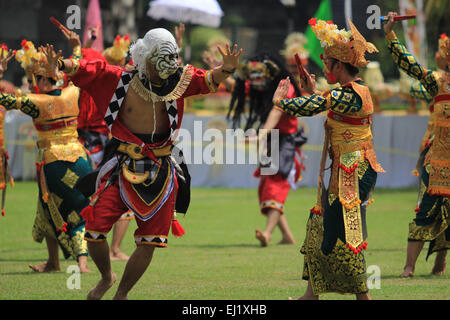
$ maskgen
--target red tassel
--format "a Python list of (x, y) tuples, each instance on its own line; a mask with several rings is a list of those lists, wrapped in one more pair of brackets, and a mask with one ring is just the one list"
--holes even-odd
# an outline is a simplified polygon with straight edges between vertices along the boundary
[(358, 163), (354, 163), (351, 167), (347, 167), (344, 165), (343, 164), (339, 164), (339, 168), (343, 169), (345, 171), (349, 174), (355, 171), (356, 168), (358, 167)]
[(316, 214), (320, 216), (322, 216), (322, 208), (320, 206), (316, 205), (310, 210), (311, 213)]
[(3, 209), (1, 213), (2, 216), (5, 216), (5, 210)]
[(172, 224), (171, 228), (172, 230), (172, 234), (176, 237), (180, 237), (184, 235), (185, 234), (185, 230), (184, 229), (181, 225), (177, 220), (172, 220)]
[(361, 244), (357, 247), (359, 248), (354, 248), (354, 247), (347, 243), (346, 245), (355, 255), (359, 253), (363, 250), (366, 250), (367, 248), (367, 242), (365, 242)]
[(91, 221), (93, 220), (94, 216), (94, 210), (93, 206), (89, 205), (82, 210), (80, 214), (84, 219), (86, 222)]
[(253, 175), (255, 178), (259, 178), (261, 175), (261, 173), (260, 168), (257, 168), (253, 174)]

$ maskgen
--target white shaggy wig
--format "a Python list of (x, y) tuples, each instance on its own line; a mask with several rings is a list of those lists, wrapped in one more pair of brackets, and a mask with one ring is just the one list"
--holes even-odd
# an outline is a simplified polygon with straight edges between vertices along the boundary
[(179, 49), (175, 39), (171, 32), (166, 29), (162, 28), (155, 28), (148, 31), (142, 39), (139, 39), (130, 46), (130, 53), (133, 60), (135, 66), (139, 74), (139, 77), (147, 76), (147, 61), (150, 61), (151, 58), (159, 55), (164, 49), (170, 48), (171, 53), (178, 53)]

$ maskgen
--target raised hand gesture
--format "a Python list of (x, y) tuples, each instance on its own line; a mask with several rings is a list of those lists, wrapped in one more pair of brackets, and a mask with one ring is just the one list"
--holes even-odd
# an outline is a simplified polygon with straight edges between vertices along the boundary
[(53, 17), (50, 17), (50, 21), (60, 29), (63, 34), (69, 42), (72, 47), (73, 48), (77, 47), (81, 47), (81, 42), (79, 36), (74, 32), (70, 30), (57, 20)]
[(273, 98), (272, 100), (274, 105), (279, 106), (280, 106), (280, 101), (285, 99), (288, 93), (290, 85), (290, 78), (288, 77), (286, 77), (286, 79), (281, 79), (276, 90), (273, 96)]
[(97, 37), (97, 33), (98, 31), (96, 27), (90, 27), (88, 30), (87, 36), (87, 40), (85, 44), (85, 48), (91, 48), (91, 47), (93, 43), (96, 39)]
[(175, 36), (176, 42), (179, 48), (181, 49), (183, 42), (183, 36), (185, 32), (185, 26), (183, 23), (179, 23), (179, 26), (175, 26)]
[(316, 87), (315, 74), (310, 74), (304, 67), (304, 71), (306, 76), (304, 77), (300, 77), (300, 82), (301, 88), (311, 95), (312, 94), (316, 91)]
[(68, 41), (72, 48), (74, 48), (78, 46), (81, 47), (81, 43), (79, 35), (75, 32), (67, 29), (65, 28), (60, 28), (61, 31)]
[(10, 48), (7, 52), (7, 54), (8, 55), (4, 56), (5, 52), (5, 50), (2, 46), (0, 54), (0, 78), (3, 77), (3, 74), (7, 69), (8, 62), (14, 57), (13, 51)]
[(225, 46), (225, 53), (223, 50), (220, 46), (217, 46), (217, 49), (222, 56), (222, 70), (227, 73), (233, 73), (238, 66), (239, 64), (239, 56), (240, 56), (242, 52), (242, 48), (238, 50), (238, 47), (236, 43), (233, 47), (233, 51), (230, 51), (230, 47), (227, 43)]
[(394, 16), (399, 15), (395, 12), (389, 12), (387, 16), (389, 18), (388, 22), (383, 25), (384, 32), (385, 34), (389, 34), (393, 29), (396, 23), (396, 21), (394, 21)]
[(62, 50), (60, 50), (56, 53), (53, 46), (48, 44), (44, 47), (44, 46), (39, 47), (39, 51), (43, 53), (46, 57), (47, 61), (47, 63), (44, 67), (46, 68), (49, 73), (49, 74), (53, 79), (57, 79), (59, 70), (58, 65), (58, 60), (61, 58), (62, 54)]

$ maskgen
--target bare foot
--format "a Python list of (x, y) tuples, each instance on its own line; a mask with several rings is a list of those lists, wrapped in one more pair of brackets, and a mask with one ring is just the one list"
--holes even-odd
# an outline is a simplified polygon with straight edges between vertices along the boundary
[(116, 281), (116, 277), (115, 273), (111, 272), (111, 276), (107, 278), (103, 278), (98, 282), (97, 286), (92, 289), (89, 293), (87, 297), (87, 300), (100, 300), (106, 292), (109, 288), (110, 289), (115, 282)]
[(116, 253), (110, 252), (110, 260), (113, 261), (125, 261), (129, 260), (129, 256), (121, 252)]
[(400, 274), (400, 278), (402, 278), (413, 277), (414, 273), (414, 269), (411, 267), (405, 266), (404, 270), (402, 274)]
[(365, 293), (356, 294), (356, 299), (359, 300), (372, 300), (371, 296), (370, 296), (369, 292)]
[(113, 300), (128, 300), (128, 298), (126, 294), (125, 295), (121, 293), (118, 291), (113, 298)]
[(259, 240), (262, 247), (267, 247), (269, 243), (269, 241), (266, 236), (260, 229), (256, 228), (255, 235), (255, 237)]
[(445, 262), (442, 264), (435, 264), (432, 270), (432, 274), (435, 275), (444, 275), (446, 272), (446, 264)]
[(92, 271), (86, 266), (79, 266), (80, 272), (81, 273), (92, 273)]
[(52, 263), (45, 262), (39, 265), (31, 265), (30, 263), (29, 268), (36, 272), (49, 272), (60, 271), (60, 266)]

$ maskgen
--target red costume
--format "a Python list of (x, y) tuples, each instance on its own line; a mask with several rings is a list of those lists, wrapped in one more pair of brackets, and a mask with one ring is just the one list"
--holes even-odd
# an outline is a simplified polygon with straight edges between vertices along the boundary
[[(295, 183), (300, 179), (301, 171), (305, 169), (301, 162), (302, 154), (300, 148), (296, 146), (294, 156), (288, 156), (287, 161), (283, 161), (283, 153), (291, 146), (295, 136), (298, 131), (298, 118), (284, 113), (283, 114), (277, 125), (274, 129), (278, 129), (280, 137), (280, 171), (274, 175), (260, 175), (260, 169), (257, 169), (254, 175), (260, 178), (258, 189), (258, 195), (261, 211), (265, 215), (268, 209), (275, 209), (283, 213), (284, 211), (284, 204), (291, 188), (295, 189)], [(288, 96), (290, 98), (296, 97), (294, 87), (291, 85), (289, 89)], [(289, 140), (293, 139), (287, 143), (282, 142), (284, 137)]]
[[(100, 113), (96, 107), (94, 99), (89, 94), (86, 90), (80, 90), (79, 105), (80, 112), (77, 120), (78, 122), (78, 131), (80, 140), (89, 152), (92, 159), (97, 167), (102, 160), (104, 148), (108, 140), (109, 131), (104, 120), (104, 114)], [(83, 48), (81, 51), (82, 58), (86, 60), (96, 60), (98, 59), (106, 62), (106, 60), (101, 53), (91, 48)]]
[[(122, 124), (117, 117), (123, 101), (129, 90), (140, 91), (144, 86), (136, 71), (110, 65), (100, 60), (80, 60), (78, 69), (71, 78), (75, 84), (89, 93), (94, 100), (98, 113), (103, 114), (106, 123), (112, 134), (112, 152), (106, 154), (102, 164), (97, 171), (96, 184), (96, 192), (84, 213), (86, 217), (86, 240), (91, 241), (103, 240), (115, 221), (127, 210), (131, 210), (137, 218), (138, 228), (135, 233), (136, 244), (150, 244), (162, 247), (167, 247), (167, 238), (174, 210), (185, 213), (189, 202), (189, 177), (185, 163), (176, 164), (171, 156), (172, 146), (183, 117), (184, 98), (194, 95), (206, 94), (216, 89), (209, 71), (198, 69), (190, 65), (178, 69), (176, 73), (167, 79), (164, 94), (157, 94), (151, 98), (165, 102), (170, 126), (170, 132), (156, 141), (149, 141), (144, 137), (135, 135)], [(178, 190), (181, 185), (185, 185), (183, 193)]]

